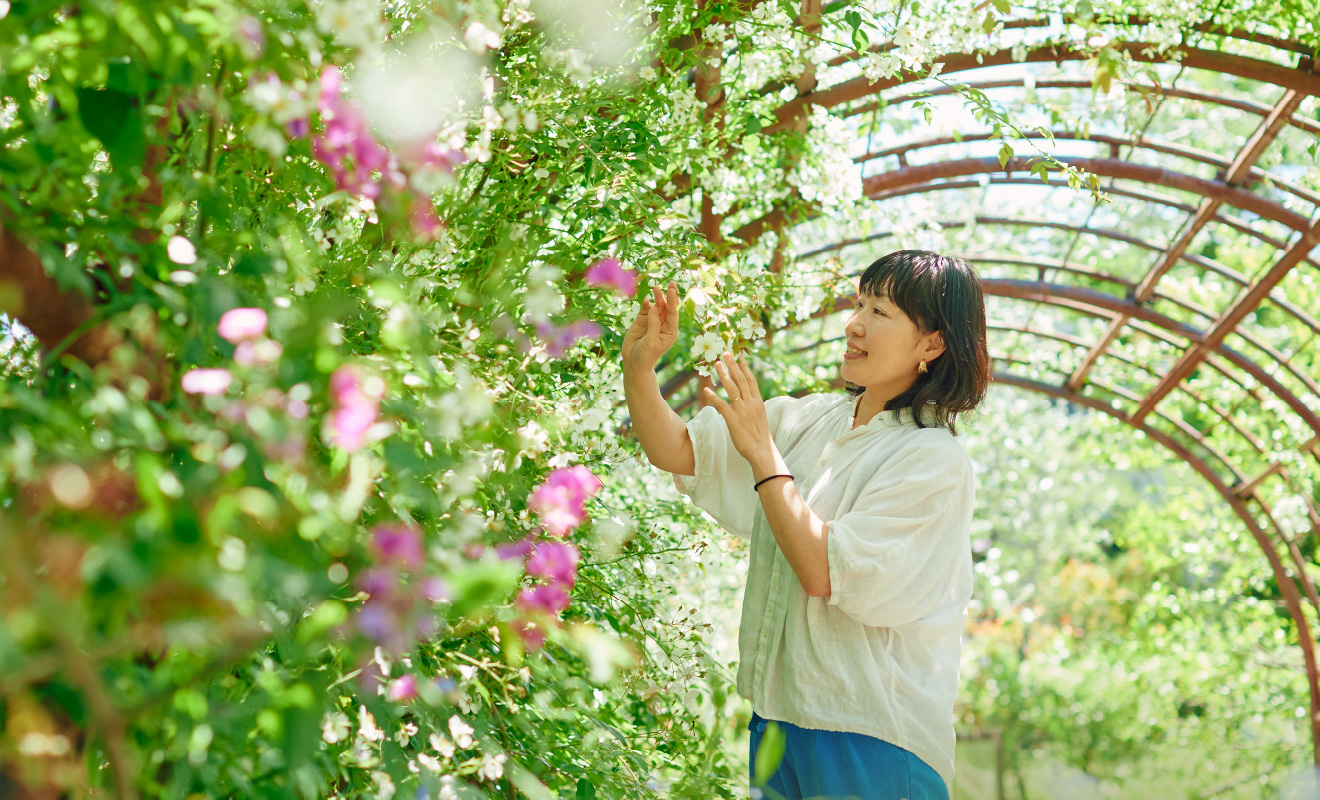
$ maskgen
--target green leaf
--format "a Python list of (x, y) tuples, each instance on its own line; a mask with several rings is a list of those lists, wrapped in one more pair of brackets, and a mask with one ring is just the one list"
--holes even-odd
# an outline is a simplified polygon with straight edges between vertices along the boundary
[(786, 747), (786, 737), (777, 722), (770, 721), (765, 728), (756, 753), (754, 769), (753, 785), (763, 787), (770, 778), (774, 775), (783, 759)]
[(998, 156), (1001, 167), (1006, 167), (1008, 163), (1014, 156), (1015, 152), (1011, 145), (1006, 142), (1004, 142), (1000, 150)]
[(859, 28), (854, 28), (851, 35), (852, 44), (857, 51), (866, 51), (870, 46), (869, 38), (865, 32)]
[(138, 97), (116, 89), (101, 89), (83, 88), (77, 90), (79, 118), (88, 132), (101, 141), (115, 169), (121, 171), (141, 166), (145, 158), (146, 146), (145, 127)]
[(1011, 10), (1011, 4), (1009, 0), (993, 0), (994, 7), (1003, 15), (1008, 15)]
[(596, 800), (596, 790), (594, 785), (584, 778), (580, 778), (577, 782), (575, 794), (575, 800)]

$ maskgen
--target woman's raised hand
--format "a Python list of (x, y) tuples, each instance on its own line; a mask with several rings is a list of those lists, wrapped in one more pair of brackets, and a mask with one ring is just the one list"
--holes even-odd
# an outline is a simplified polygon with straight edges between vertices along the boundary
[(631, 370), (653, 370), (661, 357), (671, 348), (677, 339), (678, 325), (679, 294), (676, 282), (671, 281), (666, 292), (662, 294), (658, 287), (653, 287), (653, 298), (644, 298), (641, 309), (625, 335), (622, 350), (624, 368)]

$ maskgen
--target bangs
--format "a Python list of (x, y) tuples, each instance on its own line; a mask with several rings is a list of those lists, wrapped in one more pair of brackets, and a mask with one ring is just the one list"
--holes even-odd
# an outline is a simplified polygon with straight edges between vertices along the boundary
[(859, 281), (859, 294), (888, 297), (901, 310), (924, 332), (940, 331), (939, 310), (944, 291), (945, 273), (951, 265), (949, 258), (925, 251), (897, 251), (871, 264), (863, 273)]

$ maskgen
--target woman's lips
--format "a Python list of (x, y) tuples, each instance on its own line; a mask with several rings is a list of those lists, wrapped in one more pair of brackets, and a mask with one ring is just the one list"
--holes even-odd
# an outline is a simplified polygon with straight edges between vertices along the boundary
[(864, 351), (852, 347), (848, 347), (845, 352), (844, 357), (845, 360), (858, 360), (866, 357), (867, 353)]

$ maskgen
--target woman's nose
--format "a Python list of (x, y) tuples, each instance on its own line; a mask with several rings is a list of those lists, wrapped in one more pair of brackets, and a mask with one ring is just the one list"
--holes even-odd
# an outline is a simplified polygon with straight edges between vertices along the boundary
[(845, 335), (855, 335), (860, 336), (864, 332), (860, 322), (860, 316), (855, 310), (849, 317), (844, 329)]

